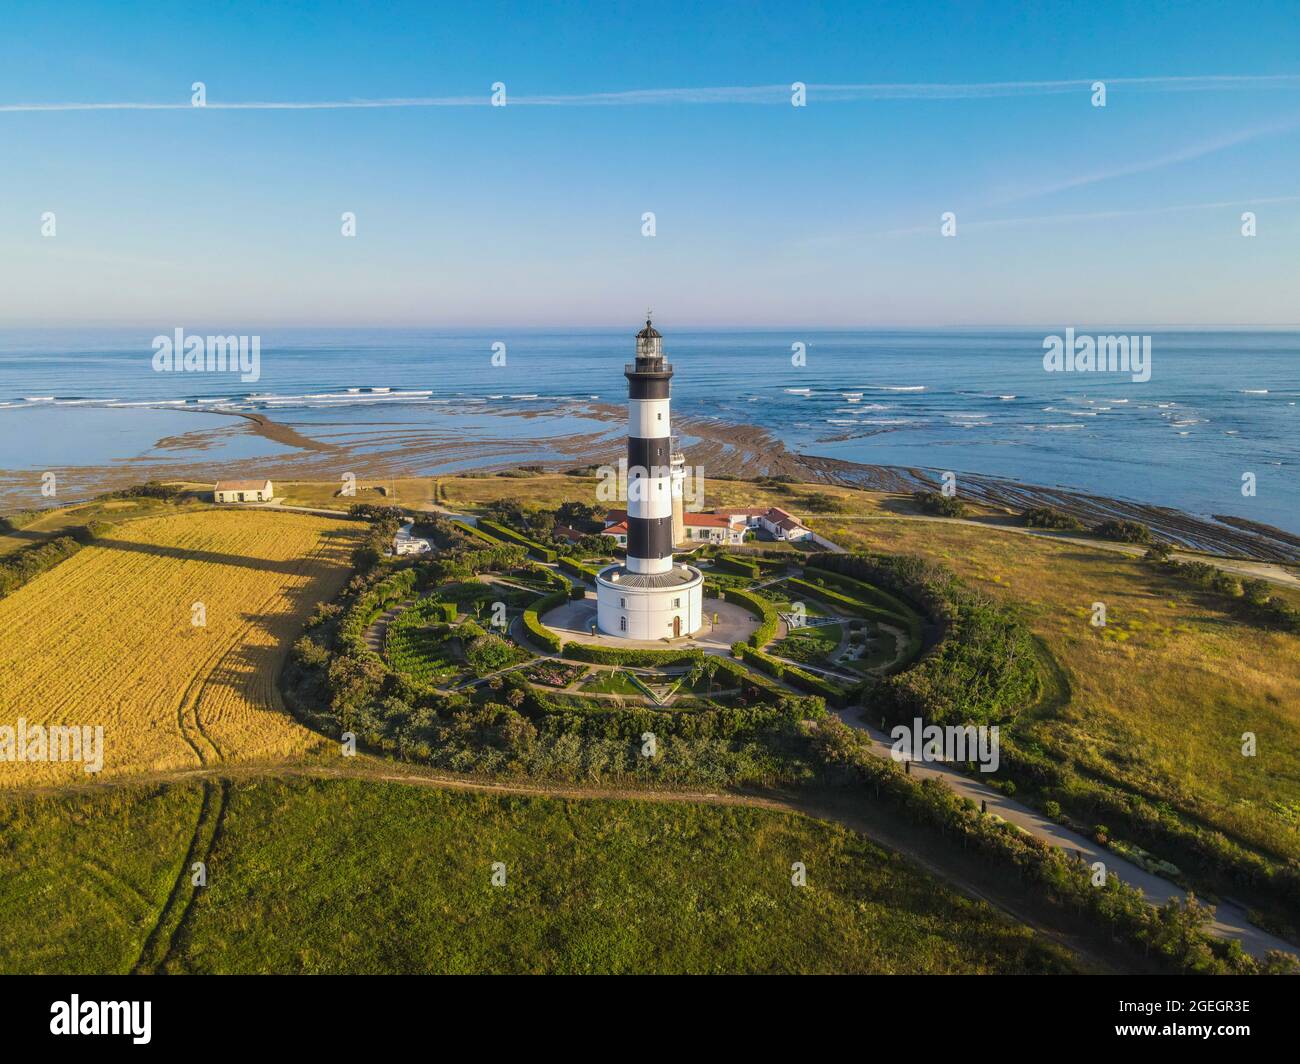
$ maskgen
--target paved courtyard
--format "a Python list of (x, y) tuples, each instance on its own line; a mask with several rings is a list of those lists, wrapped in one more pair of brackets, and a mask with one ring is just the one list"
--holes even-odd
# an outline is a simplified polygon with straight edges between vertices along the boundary
[(662, 649), (671, 648), (702, 648), (706, 653), (727, 654), (732, 643), (745, 640), (759, 625), (759, 620), (742, 607), (713, 598), (705, 598), (702, 603), (705, 620), (701, 631), (692, 636), (671, 640), (636, 640), (599, 634), (593, 636), (592, 629), (596, 622), (596, 599), (594, 593), (589, 593), (584, 600), (572, 600), (543, 615), (540, 619), (543, 625), (557, 633), (563, 640), (610, 647)]

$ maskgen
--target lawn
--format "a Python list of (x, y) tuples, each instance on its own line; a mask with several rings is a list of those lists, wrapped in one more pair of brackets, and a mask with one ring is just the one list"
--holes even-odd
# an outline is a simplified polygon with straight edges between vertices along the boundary
[[(225, 815), (208, 860), (209, 878), (184, 920), (162, 967), (171, 972), (885, 972), (997, 973), (1072, 970), (1069, 956), (989, 907), (956, 894), (919, 869), (845, 829), (789, 814), (731, 807), (606, 800), (574, 801), (465, 794), (359, 780), (231, 783)], [(199, 788), (189, 785), (165, 791), (127, 791), (73, 800), (26, 799), (0, 816), (21, 826), (23, 840), (0, 848), (0, 971), (128, 970), (188, 843)], [(794, 861), (806, 866), (807, 886), (790, 883)], [(505, 886), (490, 884), (495, 862), (504, 865)], [(39, 919), (30, 906), (41, 896)]]
[(842, 635), (842, 627), (836, 623), (795, 629), (785, 638), (776, 643), (768, 652), (798, 662), (829, 667), (828, 657), (839, 645)]
[(581, 690), (585, 693), (616, 694), (640, 699), (646, 696), (633, 682), (624, 671), (617, 669), (595, 670), (584, 680)]

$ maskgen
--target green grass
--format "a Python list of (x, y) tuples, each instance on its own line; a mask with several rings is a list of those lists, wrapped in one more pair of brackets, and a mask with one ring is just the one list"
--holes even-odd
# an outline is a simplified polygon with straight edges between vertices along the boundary
[(646, 696), (633, 682), (624, 671), (617, 669), (610, 670), (596, 670), (583, 682), (582, 689), (584, 693), (595, 693), (614, 694), (642, 699)]
[(131, 969), (172, 888), (199, 814), (203, 788), (189, 786), (177, 788), (136, 788), (108, 792), (92, 798), (67, 797), (0, 802), (0, 973), (124, 973)]
[[(984, 905), (955, 894), (915, 867), (842, 828), (788, 814), (738, 808), (604, 800), (574, 801), (461, 794), (366, 781), (262, 781), (231, 784), (229, 805), (208, 861), (209, 879), (181, 927), (164, 967), (171, 972), (1031, 972), (1072, 970), (1068, 956)], [(25, 799), (6, 809), (0, 880), (0, 971), (124, 971), (131, 968), (182, 859), (200, 797), (197, 784), (162, 790), (126, 790), (73, 800)], [(789, 878), (795, 860), (807, 868), (807, 887), (795, 888)], [(506, 865), (506, 886), (491, 886), (492, 863)]]
[(795, 629), (786, 637), (770, 648), (770, 653), (798, 662), (829, 667), (828, 655), (838, 647), (843, 632), (839, 625), (822, 625)]

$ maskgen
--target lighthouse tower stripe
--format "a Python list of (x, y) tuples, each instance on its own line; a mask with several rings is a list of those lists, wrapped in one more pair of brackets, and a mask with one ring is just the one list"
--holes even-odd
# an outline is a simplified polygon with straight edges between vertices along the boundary
[(648, 574), (667, 572), (672, 568), (672, 516), (670, 397), (671, 368), (664, 365), (660, 336), (647, 319), (646, 327), (637, 337), (635, 363), (626, 370), (629, 386), (627, 568), (630, 572)]

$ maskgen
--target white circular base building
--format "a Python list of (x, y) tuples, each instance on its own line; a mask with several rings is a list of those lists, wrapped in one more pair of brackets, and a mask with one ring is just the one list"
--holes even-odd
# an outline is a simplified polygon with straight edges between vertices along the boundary
[(703, 574), (697, 568), (676, 564), (666, 571), (655, 573), (636, 573), (619, 563), (600, 570), (597, 576), (597, 625), (601, 632), (623, 638), (641, 640), (658, 640), (684, 637), (699, 631), (703, 624)]

